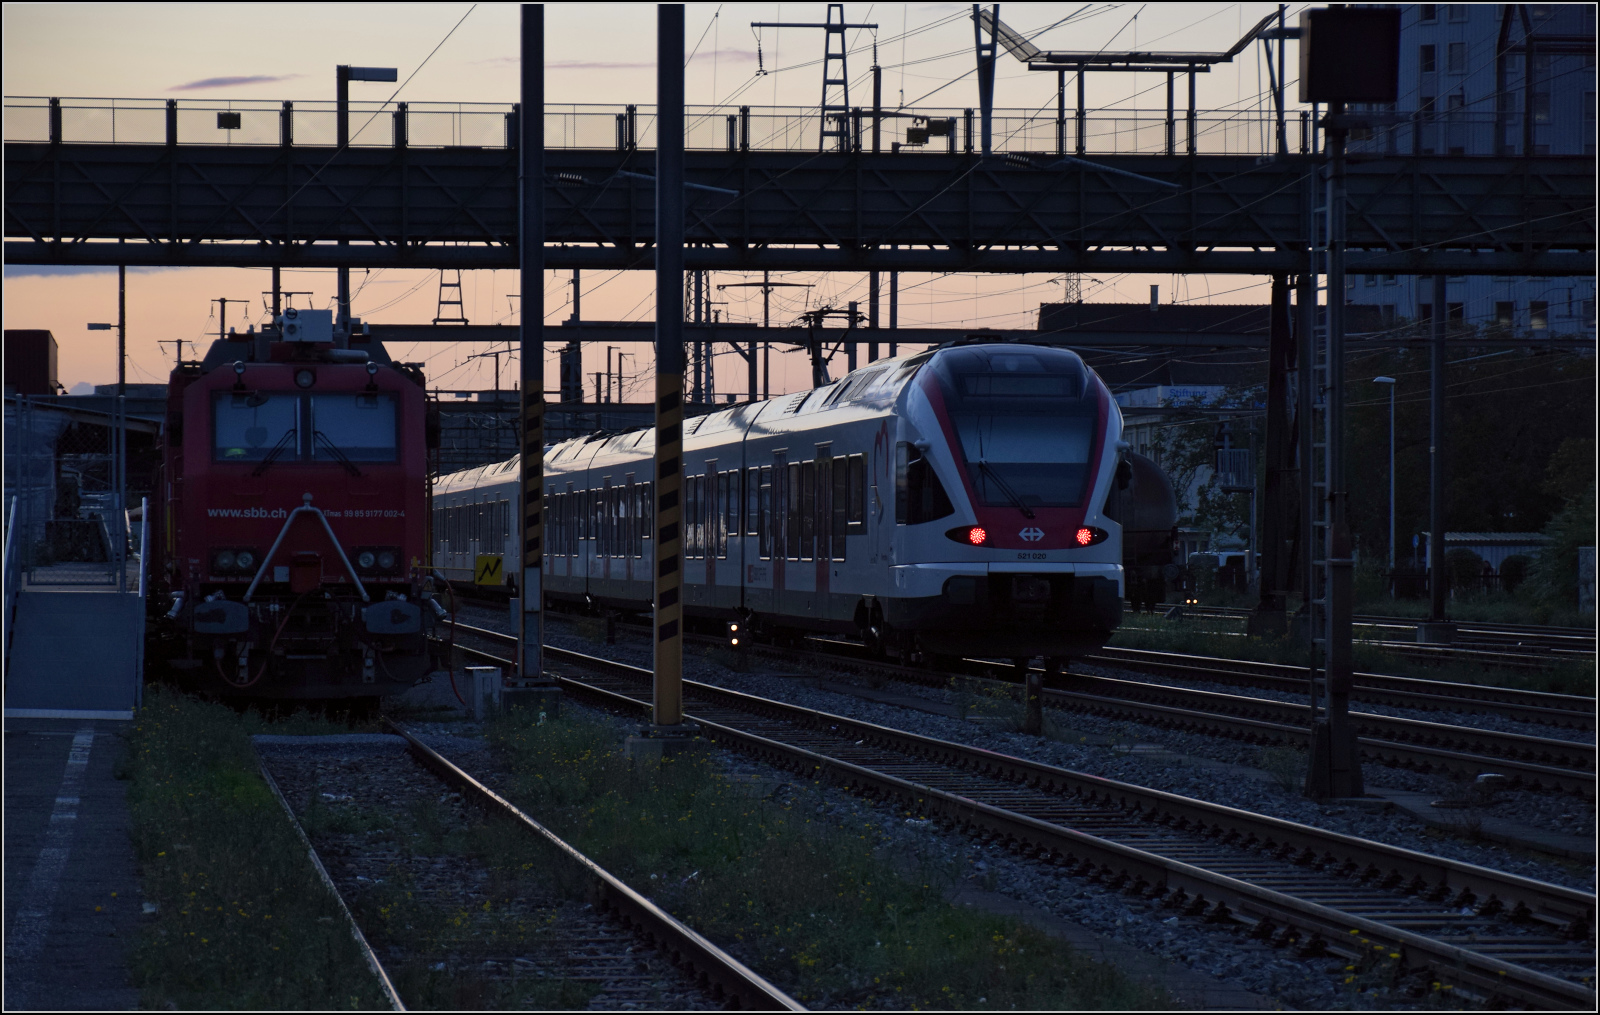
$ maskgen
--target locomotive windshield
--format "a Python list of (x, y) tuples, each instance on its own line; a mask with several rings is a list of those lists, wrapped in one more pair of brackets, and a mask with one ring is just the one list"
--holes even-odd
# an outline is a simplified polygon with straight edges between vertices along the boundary
[(1087, 373), (1080, 359), (1070, 351), (1049, 349), (969, 349), (950, 350), (938, 360), (938, 372), (950, 420), (957, 434), (969, 478), (980, 502), (990, 506), (1015, 506), (1030, 514), (1034, 507), (1077, 507), (1084, 499), (1098, 415), (1096, 400), (1086, 397)]
[(214, 458), (222, 462), (387, 462), (397, 460), (397, 423), (395, 395), (385, 392), (334, 393), (328, 394), (216, 392), (213, 403)]
[[(275, 394), (216, 393), (214, 400), (214, 452), (217, 461), (260, 462), (280, 444), (292, 444), (298, 431), (300, 399), (297, 395)], [(288, 447), (289, 457), (295, 457), (295, 448)]]
[(319, 439), (313, 441), (312, 456), (315, 461), (337, 460), (340, 456), (332, 450), (336, 447), (349, 461), (366, 462), (394, 461), (396, 457), (396, 416), (394, 395), (385, 393), (314, 395), (310, 397), (312, 422)]

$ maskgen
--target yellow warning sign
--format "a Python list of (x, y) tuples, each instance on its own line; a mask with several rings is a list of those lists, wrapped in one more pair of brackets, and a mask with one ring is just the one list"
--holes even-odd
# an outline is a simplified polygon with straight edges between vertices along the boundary
[(486, 555), (480, 554), (475, 557), (474, 578), (474, 584), (482, 586), (498, 586), (504, 584), (503, 559), (502, 555)]

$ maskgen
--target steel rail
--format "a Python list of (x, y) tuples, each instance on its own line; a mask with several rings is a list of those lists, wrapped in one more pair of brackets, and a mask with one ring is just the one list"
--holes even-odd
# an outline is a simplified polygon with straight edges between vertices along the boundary
[[(1544, 948), (1547, 961), (1587, 961), (1589, 949), (1565, 944), (1565, 939), (1589, 934), (1596, 902), (1592, 894), (1299, 824), (701, 684), (685, 680), (686, 694), (708, 707), (786, 723), (797, 739), (826, 740), (843, 753), (870, 745), (900, 755), (899, 766), (933, 775), (956, 773), (971, 787), (1003, 799), (1021, 792), (1046, 793), (1059, 811), (1063, 797), (1090, 804), (1102, 817), (1139, 822), (1152, 849), (1142, 849), (887, 771), (734, 726), (701, 708), (693, 716), (708, 736), (783, 766), (819, 775), (858, 791), (891, 795), (949, 824), (1003, 840), (1013, 848), (1104, 879), (1189, 914), (1250, 924), (1256, 937), (1353, 958), (1364, 951), (1362, 935), (1402, 952), (1405, 963), (1428, 965), (1433, 975), (1525, 1004), (1592, 1010), (1596, 995), (1584, 986), (1396, 925), (1458, 921), (1474, 905), (1480, 918), (1498, 914), (1547, 926), (1551, 934), (1518, 939), (1524, 947)], [(1373, 916), (1291, 894), (1151, 850), (1213, 848), (1216, 843), (1269, 868), (1260, 879), (1283, 881), (1283, 872), (1328, 869), (1357, 897), (1363, 884), (1376, 883), (1393, 903), (1361, 903)], [(641, 715), (650, 707), (647, 699), (565, 675), (563, 687)], [(645, 686), (650, 671), (568, 650), (549, 649), (550, 655)], [(1425, 900), (1434, 910), (1422, 909), (1407, 894)], [(1236, 854), (1223, 866), (1239, 867)], [(1076, 823), (1096, 824), (1082, 815)]]
[(283, 793), (258, 752), (257, 766), (268, 787), (280, 804), (306, 850), (319, 879), (335, 900), (351, 934), (393, 1011), (402, 1012), (407, 1010), (384, 967), (362, 931)]
[(477, 801), (485, 809), (519, 823), (548, 842), (566, 861), (595, 886), (600, 906), (616, 913), (622, 920), (644, 934), (675, 961), (688, 967), (745, 1010), (807, 1011), (803, 1006), (701, 935), (687, 927), (477, 779), (435, 751), (394, 720), (385, 718), (385, 724), (407, 741), (408, 748), (427, 767)]

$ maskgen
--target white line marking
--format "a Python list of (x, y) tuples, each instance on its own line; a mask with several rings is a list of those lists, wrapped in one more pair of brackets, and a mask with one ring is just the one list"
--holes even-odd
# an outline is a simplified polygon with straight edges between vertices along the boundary
[(69, 858), (76, 822), (79, 797), (95, 735), (94, 727), (85, 727), (75, 733), (62, 780), (44, 836), (44, 841), (6, 943), (8, 991), (5, 1000), (7, 1009), (15, 1010), (26, 1007), (25, 991), (31, 983), (31, 967), (44, 948), (61, 875)]

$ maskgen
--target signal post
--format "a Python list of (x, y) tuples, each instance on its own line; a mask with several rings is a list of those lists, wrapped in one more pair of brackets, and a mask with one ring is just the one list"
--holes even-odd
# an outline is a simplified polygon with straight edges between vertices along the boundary
[(684, 721), (682, 679), (683, 610), (682, 505), (683, 389), (685, 365), (682, 298), (684, 214), (684, 10), (681, 5), (662, 4), (658, 6), (656, 206), (656, 283), (654, 521), (653, 724), (627, 740), (628, 757), (652, 762), (690, 748), (695, 742), (695, 726)]
[(519, 261), (521, 284), (521, 331), (520, 354), (522, 440), (520, 467), (522, 522), (518, 598), (520, 609), (518, 671), (503, 690), (504, 706), (534, 709), (551, 718), (558, 714), (561, 692), (554, 676), (544, 671), (542, 647), (542, 580), (543, 524), (542, 515), (544, 419), (543, 321), (544, 213), (544, 145), (542, 115), (544, 108), (544, 33), (543, 6), (525, 3), (521, 8), (521, 103), (516, 117), (519, 158)]

